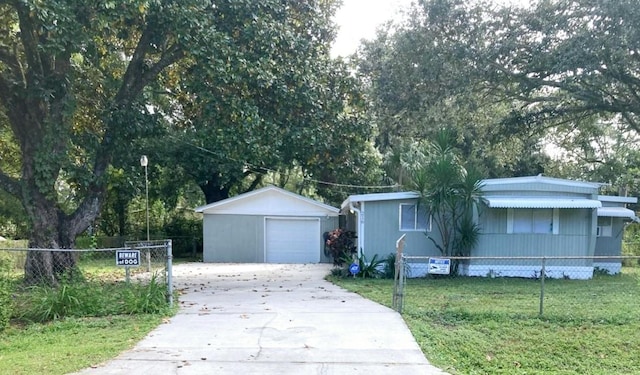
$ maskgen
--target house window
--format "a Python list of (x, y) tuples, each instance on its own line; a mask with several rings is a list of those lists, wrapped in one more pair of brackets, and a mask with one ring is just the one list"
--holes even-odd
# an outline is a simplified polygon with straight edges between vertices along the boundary
[(558, 209), (543, 209), (533, 208), (531, 209), (508, 209), (507, 233), (517, 233), (558, 234)]
[(597, 236), (600, 237), (611, 237), (612, 235), (612, 217), (598, 217), (597, 232)]
[(430, 216), (425, 208), (416, 204), (400, 204), (400, 231), (430, 231)]

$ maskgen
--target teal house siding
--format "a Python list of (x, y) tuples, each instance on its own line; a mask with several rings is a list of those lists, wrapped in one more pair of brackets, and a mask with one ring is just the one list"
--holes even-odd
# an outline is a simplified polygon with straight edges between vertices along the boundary
[[(615, 274), (621, 272), (622, 263), (620, 258), (613, 258), (621, 256), (622, 252), (622, 240), (626, 223), (633, 221), (639, 221), (634, 212), (626, 208), (626, 204), (633, 204), (637, 203), (637, 198), (631, 197), (598, 196), (604, 206), (598, 211), (595, 252), (594, 267), (609, 274)], [(608, 256), (612, 256), (612, 258), (605, 258)]]
[[(433, 226), (430, 219), (426, 219), (427, 229), (401, 229), (401, 205), (418, 205), (418, 194), (411, 192), (403, 192), (401, 193), (386, 193), (359, 195), (350, 196), (342, 205), (341, 212), (346, 215), (346, 229), (354, 231), (358, 237), (358, 247), (359, 253), (364, 255), (370, 261), (375, 255), (379, 259), (396, 253), (396, 242), (405, 234), (404, 254), (410, 256), (440, 256), (441, 254), (427, 235), (434, 236), (439, 241), (437, 232)], [(410, 274), (415, 277), (426, 275), (427, 266), (425, 260), (424, 264), (416, 263)]]
[[(542, 257), (560, 259), (545, 259), (545, 275), (554, 278), (588, 279), (593, 276), (594, 268), (606, 269), (610, 273), (620, 272), (620, 260), (606, 257), (620, 255), (622, 234), (625, 220), (637, 220), (634, 212), (625, 208), (625, 204), (638, 202), (635, 198), (599, 196), (598, 192), (601, 184), (552, 178), (544, 176), (521, 177), (483, 180), (481, 184), (483, 195), (479, 203), (477, 221), (481, 233), (477, 244), (471, 252), (471, 259), (461, 261), (458, 272), (466, 276), (539, 277), (542, 270)], [(374, 254), (383, 257), (395, 251), (396, 240), (405, 234), (405, 254), (411, 256), (438, 257), (442, 255), (423, 230), (408, 231), (400, 229), (400, 205), (418, 202), (418, 193), (409, 192), (358, 195), (351, 196), (341, 205), (341, 212), (346, 215), (346, 227), (358, 233), (358, 244), (360, 251), (370, 259)], [(431, 222), (426, 233), (440, 243), (435, 226)], [(419, 267), (409, 276), (424, 276), (427, 266), (414, 264)]]
[(599, 184), (558, 179), (541, 176), (524, 177), (484, 180), (482, 184), (483, 197), (478, 222), (481, 232), (477, 246), (472, 252), (472, 257), (488, 257), (484, 259), (474, 259), (464, 265), (461, 270), (466, 275), (475, 276), (538, 277), (542, 269), (541, 259), (491, 259), (491, 257), (519, 257), (524, 258), (557, 257), (586, 257), (581, 259), (555, 259), (546, 261), (545, 268), (546, 275), (550, 277), (563, 277), (583, 279), (593, 277), (593, 259), (585, 258), (593, 256), (595, 249), (595, 230), (596, 210), (601, 204), (597, 199)]
[[(400, 204), (416, 204), (418, 200), (393, 200), (395, 201), (363, 202), (365, 220), (367, 227), (367, 231), (372, 231), (365, 237), (363, 251), (369, 260), (375, 253), (380, 257), (385, 257), (390, 253), (395, 254), (396, 250), (396, 241), (403, 235), (405, 235), (405, 242), (404, 251), (406, 255), (440, 255), (428, 238), (424, 230), (400, 230)], [(388, 224), (395, 222), (395, 225)]]

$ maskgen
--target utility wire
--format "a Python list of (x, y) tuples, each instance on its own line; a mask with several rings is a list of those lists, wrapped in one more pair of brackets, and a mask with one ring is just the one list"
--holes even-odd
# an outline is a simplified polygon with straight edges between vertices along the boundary
[[(214, 155), (217, 157), (223, 157), (229, 160), (245, 164), (248, 168), (250, 170), (257, 173), (262, 173), (267, 172), (278, 173), (278, 171), (270, 168), (253, 165), (244, 161), (233, 158), (226, 155), (222, 156), (218, 153), (211, 150), (183, 140), (169, 134), (170, 138), (206, 153)], [(330, 186), (349, 188), (372, 189), (393, 189), (401, 186), (397, 184), (389, 185), (360, 185), (336, 183), (314, 179), (303, 176), (302, 178), (307, 181)]]

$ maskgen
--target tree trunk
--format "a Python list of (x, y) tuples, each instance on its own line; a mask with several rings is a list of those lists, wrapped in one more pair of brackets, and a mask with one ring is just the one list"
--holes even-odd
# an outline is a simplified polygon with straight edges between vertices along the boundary
[(207, 181), (207, 182), (199, 185), (205, 196), (205, 200), (207, 204), (213, 203), (222, 200), (229, 198), (229, 192), (230, 188), (225, 186), (221, 186), (217, 183), (217, 179)]
[(33, 227), (29, 240), (29, 248), (42, 250), (29, 250), (25, 265), (25, 282), (30, 285), (43, 283), (50, 285), (56, 285), (65, 277), (72, 277), (76, 269), (76, 258), (73, 252), (64, 251), (64, 249), (70, 249), (74, 247), (76, 233), (72, 233), (66, 223), (63, 216), (57, 209), (47, 208), (40, 205), (36, 205), (28, 211), (32, 213), (31, 222)]

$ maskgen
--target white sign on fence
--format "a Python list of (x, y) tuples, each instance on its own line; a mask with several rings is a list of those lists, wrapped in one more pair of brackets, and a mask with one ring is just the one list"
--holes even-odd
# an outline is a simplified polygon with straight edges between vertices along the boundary
[(140, 250), (117, 250), (116, 253), (116, 266), (136, 267), (140, 266)]
[(450, 259), (436, 258), (429, 258), (429, 271), (428, 269), (429, 274), (439, 274), (446, 275), (450, 274)]

